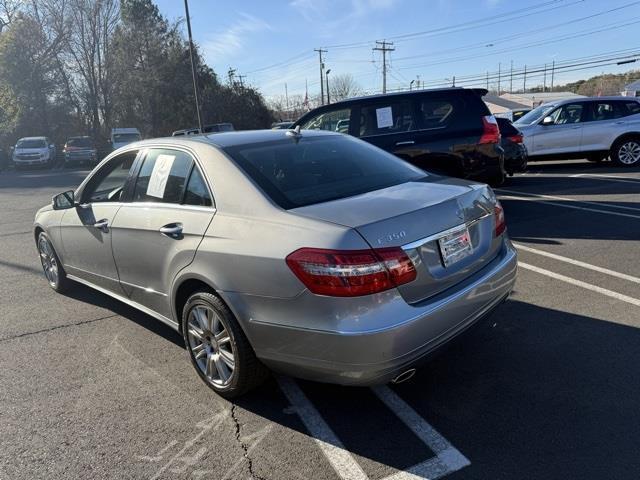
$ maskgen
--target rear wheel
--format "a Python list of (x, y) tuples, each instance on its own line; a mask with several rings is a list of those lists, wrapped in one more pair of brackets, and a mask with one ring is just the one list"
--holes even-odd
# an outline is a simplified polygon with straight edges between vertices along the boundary
[(612, 148), (611, 157), (618, 165), (628, 167), (640, 165), (640, 137), (629, 137), (616, 142)]
[(42, 231), (38, 237), (38, 251), (45, 276), (51, 288), (53, 288), (56, 292), (61, 293), (68, 288), (69, 282), (63, 267), (47, 235)]
[(504, 164), (505, 163), (501, 162), (498, 171), (488, 178), (488, 184), (493, 187), (497, 187), (501, 186), (505, 183), (506, 177), (506, 172), (504, 168)]
[(192, 295), (185, 304), (182, 315), (182, 331), (190, 360), (201, 378), (209, 387), (225, 398), (233, 398), (241, 395), (263, 382), (269, 372), (257, 358), (252, 348), (234, 316), (227, 306), (217, 297), (210, 293), (200, 292)]

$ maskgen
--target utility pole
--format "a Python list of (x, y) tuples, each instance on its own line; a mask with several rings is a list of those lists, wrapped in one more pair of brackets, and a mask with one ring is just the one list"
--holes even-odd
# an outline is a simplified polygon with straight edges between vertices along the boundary
[(198, 122), (199, 131), (202, 132), (203, 127), (201, 114), (199, 100), (197, 81), (195, 60), (194, 59), (194, 53), (192, 35), (188, 5), (188, 0), (184, 0), (186, 18), (188, 33), (190, 56), (192, 71), (192, 75), (194, 91), (194, 97), (196, 106), (196, 110)]
[(452, 87), (455, 87), (455, 76), (453, 76), (452, 83)]
[(330, 104), (330, 98), (329, 79), (329, 74), (331, 73), (331, 69), (327, 69), (326, 74), (325, 72), (326, 82), (326, 90), (327, 104)]
[(414, 79), (410, 81), (409, 88), (410, 92), (412, 89), (412, 87), (415, 82), (415, 79)]
[(526, 81), (527, 71), (527, 67), (525, 64), (524, 68), (523, 85), (523, 93), (526, 93)]
[(498, 97), (500, 94), (501, 74), (501, 63), (499, 62), (498, 78), (497, 95)]
[(513, 60), (511, 60), (510, 79), (510, 86), (509, 93), (512, 94), (513, 92)]
[(228, 71), (228, 77), (230, 86), (234, 87), (234, 78), (236, 71), (237, 70), (230, 67)]
[(544, 68), (543, 85), (543, 92), (547, 91), (546, 90), (546, 86), (547, 70), (547, 66), (545, 63)]
[(240, 85), (241, 89), (244, 89), (244, 83), (243, 79), (246, 78), (246, 75), (239, 75), (237, 76), (239, 80), (238, 81)]
[(382, 41), (376, 41), (377, 46), (372, 49), (375, 51), (381, 51), (383, 58), (383, 82), (382, 93), (386, 95), (386, 80), (387, 72), (386, 53), (389, 52), (394, 51), (393, 42), (387, 42), (384, 40)]
[(486, 88), (488, 92), (489, 89), (489, 73), (487, 70), (486, 77)]
[(319, 53), (320, 78), (321, 96), (320, 100), (320, 104), (324, 106), (324, 77), (323, 79), (324, 64), (322, 59), (322, 55), (323, 53), (327, 53), (327, 50), (321, 48), (319, 49), (315, 49), (313, 50)]
[(553, 91), (554, 83), (555, 64), (555, 59), (552, 63), (551, 81), (551, 87), (550, 91)]
[(285, 95), (286, 107), (287, 113), (289, 110), (288, 91), (287, 85), (286, 81), (284, 85), (285, 89)]

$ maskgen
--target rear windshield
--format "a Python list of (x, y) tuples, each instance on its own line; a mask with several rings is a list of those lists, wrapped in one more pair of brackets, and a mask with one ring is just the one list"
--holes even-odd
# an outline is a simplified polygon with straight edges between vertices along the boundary
[(274, 202), (283, 208), (288, 209), (315, 204), (356, 195), (423, 178), (427, 176), (425, 172), (414, 167), (392, 155), (365, 142), (346, 136), (303, 137), (298, 140), (294, 138), (245, 146), (230, 147), (225, 150), (246, 173)]
[(34, 148), (44, 148), (48, 146), (44, 140), (36, 139), (32, 139), (28, 140), (19, 140), (16, 146), (18, 148), (25, 149)]
[(140, 135), (136, 133), (122, 133), (118, 134), (113, 134), (113, 139), (114, 143), (130, 142), (134, 142), (140, 140)]
[(67, 146), (80, 147), (90, 147), (92, 146), (92, 142), (90, 138), (82, 137), (84, 138), (74, 138), (68, 139), (67, 143), (66, 144)]

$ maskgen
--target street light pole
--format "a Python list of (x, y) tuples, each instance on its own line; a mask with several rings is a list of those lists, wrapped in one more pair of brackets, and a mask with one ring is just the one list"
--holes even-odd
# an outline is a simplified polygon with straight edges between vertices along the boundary
[(327, 104), (330, 104), (329, 82), (329, 74), (331, 71), (331, 69), (327, 69), (326, 74), (325, 72), (326, 80), (326, 86), (327, 100)]
[(194, 53), (192, 35), (189, 12), (188, 4), (188, 0), (184, 0), (185, 9), (189, 43), (190, 57), (191, 62), (194, 93), (198, 123), (200, 133), (202, 133), (203, 129), (200, 107), (197, 83), (196, 71), (196, 67), (194, 57)]

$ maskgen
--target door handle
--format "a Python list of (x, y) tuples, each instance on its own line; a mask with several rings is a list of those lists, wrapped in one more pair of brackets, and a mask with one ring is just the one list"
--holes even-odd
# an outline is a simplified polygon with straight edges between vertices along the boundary
[(411, 140), (409, 141), (404, 141), (396, 142), (396, 146), (408, 145), (412, 145), (415, 144), (415, 141)]
[(183, 231), (183, 225), (180, 223), (172, 223), (164, 226), (159, 229), (160, 233), (173, 238), (177, 238), (181, 236)]
[(109, 223), (108, 219), (102, 219), (96, 222), (92, 225), (96, 228), (103, 231), (103, 232), (107, 232), (108, 230)]

